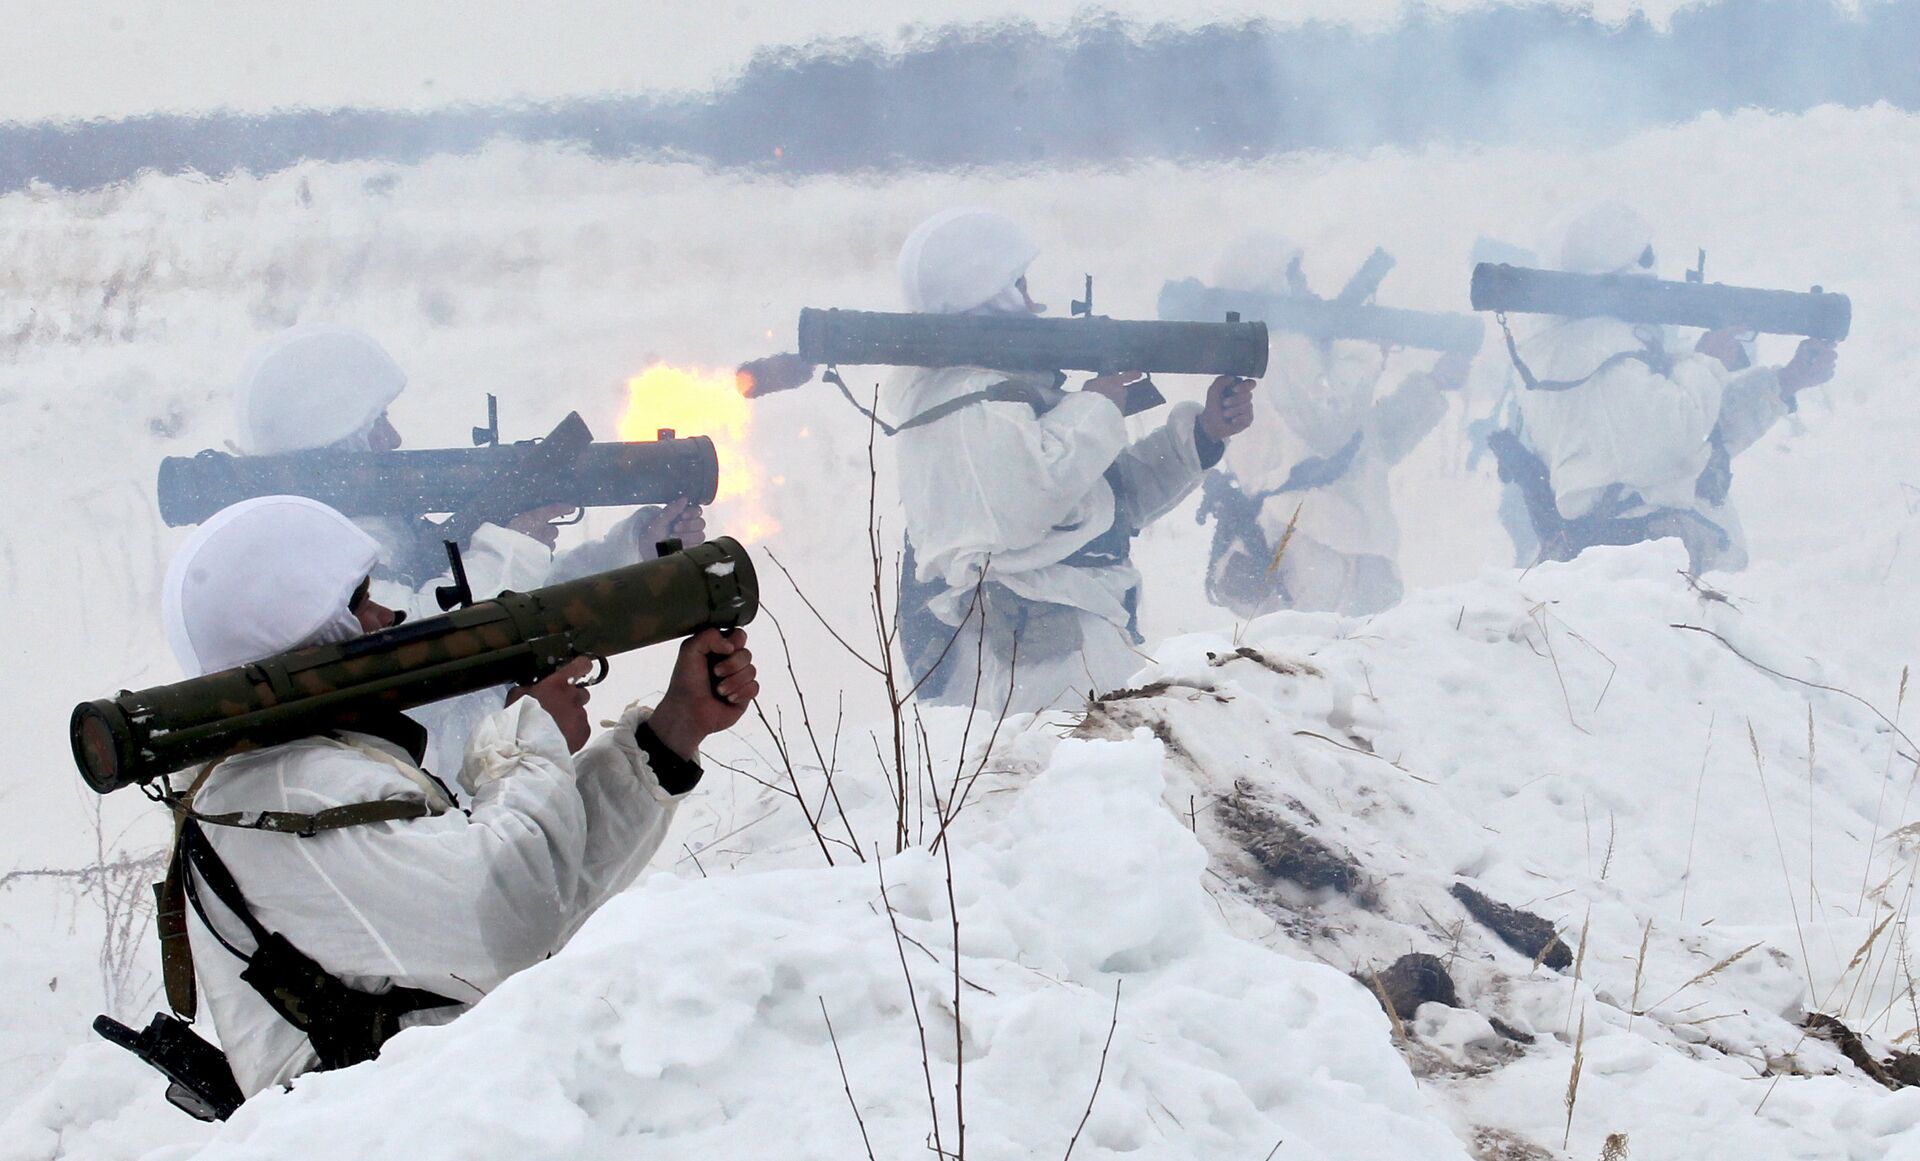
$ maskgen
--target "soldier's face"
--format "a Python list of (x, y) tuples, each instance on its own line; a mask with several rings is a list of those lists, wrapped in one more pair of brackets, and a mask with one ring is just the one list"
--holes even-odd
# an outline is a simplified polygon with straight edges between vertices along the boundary
[(400, 622), (402, 616), (369, 598), (370, 581), (364, 578), (349, 601), (348, 609), (356, 618), (364, 632), (370, 633), (377, 632)]

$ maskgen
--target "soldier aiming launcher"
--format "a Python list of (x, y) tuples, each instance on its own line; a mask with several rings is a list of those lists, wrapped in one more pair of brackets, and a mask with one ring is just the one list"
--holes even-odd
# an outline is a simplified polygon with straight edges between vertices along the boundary
[(1351, 340), (1468, 355), (1477, 354), (1483, 339), (1483, 324), (1474, 316), (1384, 307), (1370, 301), (1394, 263), (1392, 256), (1377, 248), (1337, 296), (1329, 299), (1312, 294), (1294, 267), (1287, 272), (1294, 291), (1285, 294), (1210, 287), (1193, 278), (1164, 283), (1157, 310), (1161, 319), (1186, 320), (1218, 317), (1225, 312), (1263, 322), (1273, 330), (1298, 334), (1322, 341)]
[(350, 641), (295, 650), (242, 666), (176, 683), (80, 704), (71, 715), (72, 754), (87, 785), (103, 794), (234, 752), (286, 742), (350, 723), (360, 714), (408, 709), (473, 690), (536, 681), (578, 657), (606, 658), (715, 627), (744, 626), (758, 613), (757, 577), (747, 550), (730, 538), (722, 537), (660, 558), (528, 592), (511, 593)]
[(1470, 298), (1474, 310), (1582, 317), (1607, 316), (1630, 323), (1671, 325), (1716, 329), (1731, 327), (1832, 341), (1844, 340), (1850, 331), (1851, 305), (1847, 295), (1825, 292), (1818, 286), (1806, 293), (1704, 283), (1704, 252), (1701, 267), (1681, 283), (1632, 274), (1586, 274), (1485, 263), (1474, 266)]
[(316, 450), (265, 456), (234, 456), (210, 450), (191, 457), (170, 457), (162, 461), (158, 481), (159, 512), (169, 526), (200, 523), (224, 507), (255, 496), (291, 494), (316, 499), (351, 517), (453, 514), (442, 535), (464, 541), (480, 523), (502, 523), (518, 514), (553, 503), (584, 507), (664, 503), (683, 496), (697, 504), (711, 503), (718, 488), (718, 463), (714, 446), (707, 437), (676, 438), (666, 430), (656, 442), (597, 442), (578, 413), (570, 413), (544, 440), (499, 444), (493, 397), (489, 396), (489, 426), (473, 428), (476, 447), (378, 452)]

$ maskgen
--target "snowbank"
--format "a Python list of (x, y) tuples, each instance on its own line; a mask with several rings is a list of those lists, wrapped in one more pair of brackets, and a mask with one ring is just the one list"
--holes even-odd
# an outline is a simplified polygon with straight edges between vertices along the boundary
[[(875, 866), (702, 877), (657, 876), (601, 912), (561, 956), (516, 978), (452, 1027), (401, 1034), (374, 1065), (310, 1079), (249, 1104), (198, 1158), (592, 1158), (621, 1156), (842, 1158), (861, 1155), (860, 1129), (842, 1088), (824, 1004), (866, 1132), (881, 1157), (918, 1153), (932, 1125), (914, 1014), (925, 1024), (944, 1143), (956, 1149), (953, 917), (944, 860), (915, 849), (883, 865), (903, 943), (895, 944)], [(1064, 1152), (1099, 1075), (1100, 1090), (1076, 1151), (1081, 1156), (1263, 1156), (1361, 1159), (1464, 1157), (1394, 1052), (1384, 1014), (1363, 988), (1337, 971), (1270, 952), (1228, 933), (1203, 886), (1208, 860), (1197, 839), (1166, 810), (1163, 746), (1147, 734), (1123, 741), (1067, 741), (1021, 792), (965, 815), (954, 850), (967, 1156), (987, 1160)], [(100, 1157), (124, 1140), (102, 1127), (66, 1146)], [(1118, 1017), (1103, 1077), (1098, 1069), (1118, 987)]]

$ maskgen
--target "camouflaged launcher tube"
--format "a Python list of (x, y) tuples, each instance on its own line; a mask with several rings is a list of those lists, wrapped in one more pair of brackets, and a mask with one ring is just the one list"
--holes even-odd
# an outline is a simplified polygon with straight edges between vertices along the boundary
[(470, 691), (537, 680), (577, 656), (604, 658), (714, 628), (750, 623), (759, 608), (756, 573), (746, 550), (732, 538), (722, 537), (663, 557), (525, 593), (507, 593), (449, 613), (340, 643), (304, 648), (181, 682), (80, 704), (71, 717), (71, 740), (76, 763), (87, 784), (102, 794), (242, 750), (277, 744), (348, 724), (360, 713), (404, 710)]

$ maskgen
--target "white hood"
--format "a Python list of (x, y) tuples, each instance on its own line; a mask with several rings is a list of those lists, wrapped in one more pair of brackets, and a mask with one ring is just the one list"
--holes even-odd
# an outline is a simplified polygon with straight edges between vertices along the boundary
[[(922, 313), (957, 314), (974, 310), (1009, 292), (1040, 250), (1017, 224), (999, 212), (977, 207), (958, 207), (945, 210), (922, 222), (908, 237), (899, 255), (898, 270), (903, 297), (909, 310)], [(1011, 303), (1020, 302), (1016, 291)]]
[(274, 454), (325, 447), (364, 434), (405, 387), (406, 375), (379, 342), (357, 328), (329, 325), (304, 325), (284, 331), (255, 350), (244, 369), (237, 394), (239, 442), (249, 454)]
[(1653, 231), (1649, 222), (1635, 210), (1621, 203), (1608, 201), (1596, 203), (1573, 212), (1545, 252), (1559, 254), (1559, 268), (1566, 271), (1592, 274), (1650, 272), (1652, 268), (1640, 266), (1640, 259), (1652, 242)]
[(172, 558), (164, 583), (161, 609), (169, 643), (183, 670), (191, 676), (223, 670), (304, 645), (348, 639), (363, 631), (346, 606), (356, 588), (375, 566), (377, 544), (339, 512), (310, 499), (288, 495), (253, 498), (222, 510), (197, 528)]

